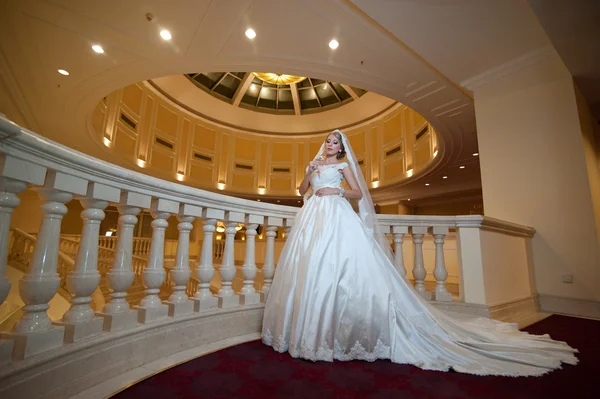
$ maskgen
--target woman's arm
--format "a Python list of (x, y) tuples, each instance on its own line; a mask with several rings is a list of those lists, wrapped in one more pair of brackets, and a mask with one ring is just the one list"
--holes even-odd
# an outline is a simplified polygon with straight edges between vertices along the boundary
[[(343, 196), (344, 198), (351, 199), (362, 199), (362, 194), (359, 187), (354, 175), (348, 166), (342, 170), (343, 175), (347, 182), (350, 187), (350, 190), (345, 190)], [(320, 189), (315, 192), (315, 195), (319, 196), (332, 195), (339, 195), (341, 189), (335, 188), (326, 187)]]

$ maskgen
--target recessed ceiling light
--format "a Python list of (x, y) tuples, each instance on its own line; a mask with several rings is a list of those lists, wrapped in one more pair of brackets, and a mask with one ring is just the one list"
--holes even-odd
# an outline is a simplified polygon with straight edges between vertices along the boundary
[(262, 200), (258, 199), (256, 200), (259, 202)]
[(426, 183), (425, 186), (430, 186), (430, 184), (428, 183)]
[(411, 201), (410, 197), (408, 200), (409, 201)]
[(480, 154), (476, 152), (476, 153), (471, 154), (474, 156), (478, 156)]
[(463, 169), (466, 167), (463, 165), (462, 165), (458, 168)]
[(162, 31), (161, 29), (160, 35), (163, 39), (167, 41), (171, 40), (172, 36), (170, 32), (168, 30), (164, 29)]
[(95, 50), (95, 52), (100, 54), (104, 53), (104, 48), (103, 50), (102, 46), (98, 45), (93, 45), (92, 48), (94, 52)]
[(329, 42), (329, 47), (332, 49), (337, 49), (339, 46), (339, 42), (336, 40), (334, 39)]
[(441, 178), (446, 179), (448, 178), (448, 176), (444, 176)]
[(245, 31), (245, 33), (246, 37), (250, 39), (254, 39), (256, 36), (256, 32), (252, 29), (250, 28)]
[(58, 69), (58, 73), (59, 73), (63, 75), (68, 76), (69, 74), (69, 72), (63, 69)]

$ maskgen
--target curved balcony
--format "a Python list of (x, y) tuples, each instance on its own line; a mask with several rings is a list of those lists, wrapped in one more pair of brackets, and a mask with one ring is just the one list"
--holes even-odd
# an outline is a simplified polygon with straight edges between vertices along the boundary
[[(276, 268), (278, 252), (285, 238), (276, 239), (277, 231), (293, 228), (296, 208), (242, 199), (155, 178), (84, 155), (20, 127), (3, 118), (0, 124), (0, 301), (4, 302), (3, 318), (18, 315), (13, 327), (0, 334), (0, 396), (5, 397), (69, 397), (131, 369), (152, 364), (174, 354), (162, 367), (241, 342), (257, 339), (260, 335), (263, 308)], [(420, 295), (444, 309), (524, 323), (537, 309), (531, 286), (531, 260), (527, 250), (534, 229), (482, 216), (418, 216), (378, 215), (394, 246), (396, 270), (412, 281)], [(41, 225), (36, 236), (10, 229), (12, 212), (19, 207), (19, 194), (32, 186), (43, 200)], [(70, 201), (81, 201), (82, 234), (73, 237), (61, 236), (61, 223)], [(99, 237), (99, 225), (109, 204), (118, 207), (119, 223), (116, 238)], [(133, 229), (142, 210), (149, 210), (152, 217), (152, 239), (134, 241)], [(166, 243), (164, 233), (171, 215), (178, 216), (179, 241)], [(201, 227), (200, 248), (190, 248), (190, 230)], [(68, 298), (66, 313), (56, 310), (56, 297)], [(9, 294), (16, 292), (24, 305), (16, 311)], [(224, 239), (216, 244), (215, 233), (217, 226), (224, 226)], [(245, 225), (245, 240), (235, 240), (239, 224)], [(19, 270), (20, 282), (9, 284), (14, 270)], [(256, 240), (258, 226), (265, 232), (265, 238)], [(136, 281), (144, 287), (132, 293), (131, 289)], [(94, 294), (103, 289), (108, 296)]]

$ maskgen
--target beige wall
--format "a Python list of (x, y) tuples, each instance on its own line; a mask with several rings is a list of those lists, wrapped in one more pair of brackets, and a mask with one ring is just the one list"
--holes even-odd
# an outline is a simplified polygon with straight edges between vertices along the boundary
[(579, 89), (575, 85), (578, 112), (582, 134), (585, 158), (595, 218), (597, 235), (599, 246), (600, 244), (600, 166), (597, 149), (599, 143), (596, 142), (596, 132), (599, 128), (598, 124), (592, 116), (589, 108)]
[[(600, 300), (600, 251), (590, 183), (574, 87), (569, 72), (557, 56), (488, 84), (475, 90), (475, 101), (485, 214), (489, 216), (534, 227), (537, 232), (532, 241), (532, 249), (537, 290), (540, 294), (568, 298)], [(562, 274), (573, 274), (573, 284), (562, 283)]]
[(484, 269), (485, 293), (486, 302), (490, 307), (508, 302), (529, 297), (533, 294), (530, 278), (527, 249), (527, 240), (521, 237), (510, 236), (502, 233), (487, 231), (481, 231), (482, 264)]

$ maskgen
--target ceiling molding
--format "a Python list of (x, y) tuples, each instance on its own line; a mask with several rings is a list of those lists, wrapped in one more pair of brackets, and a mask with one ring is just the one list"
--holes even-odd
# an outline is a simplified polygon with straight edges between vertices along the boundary
[(292, 100), (293, 98), (294, 109), (295, 115), (301, 115), (301, 110), (299, 96), (297, 87), (296, 83), (292, 83), (291, 85), (290, 83), (291, 90)]
[(512, 60), (466, 80), (462, 81), (460, 85), (468, 90), (472, 91), (479, 87), (483, 86), (497, 80), (539, 63), (550, 58), (556, 54), (554, 49), (550, 46), (545, 46), (523, 55)]
[(233, 97), (233, 105), (238, 107), (244, 95), (252, 83), (254, 77), (251, 73), (247, 73), (239, 85)]
[(341, 84), (342, 87), (351, 95), (354, 100), (355, 98), (355, 100), (359, 98), (358, 94), (349, 86), (344, 84)]

